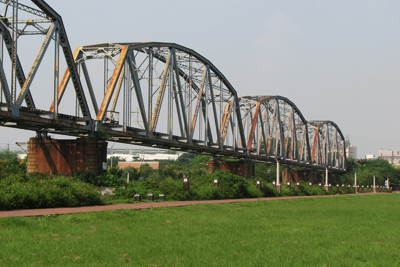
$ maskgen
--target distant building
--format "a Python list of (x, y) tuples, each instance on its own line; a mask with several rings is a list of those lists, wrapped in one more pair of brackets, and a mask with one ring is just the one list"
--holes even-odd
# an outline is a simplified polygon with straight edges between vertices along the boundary
[(376, 159), (376, 156), (372, 154), (369, 154), (365, 156), (365, 159)]
[(144, 162), (118, 162), (118, 167), (125, 169), (126, 168), (131, 167), (136, 168), (140, 168), (141, 165), (148, 164), (151, 168), (155, 169), (159, 169), (161, 167), (166, 165), (168, 163), (163, 162), (151, 161), (146, 162), (146, 161)]
[(346, 141), (345, 139), (346, 151), (346, 157), (348, 158), (352, 158), (357, 159), (357, 147), (352, 145), (350, 142), (351, 141), (347, 139)]
[(400, 155), (398, 150), (379, 150), (378, 154), (378, 158), (381, 158), (387, 160), (390, 164), (398, 166), (400, 166)]

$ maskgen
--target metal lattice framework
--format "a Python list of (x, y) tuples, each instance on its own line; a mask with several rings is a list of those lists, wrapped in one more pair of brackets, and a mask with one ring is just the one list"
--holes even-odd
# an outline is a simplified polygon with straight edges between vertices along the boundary
[[(4, 5), (0, 20), (0, 81), (1, 87), (0, 120), (3, 126), (32, 130), (41, 133), (54, 133), (75, 136), (95, 136), (116, 142), (157, 147), (243, 159), (270, 162), (279, 161), (284, 164), (337, 171), (345, 171), (346, 161), (343, 135), (337, 125), (330, 121), (318, 122), (307, 122), (295, 104), (288, 99), (280, 96), (249, 96), (239, 98), (236, 91), (226, 78), (210, 61), (191, 49), (172, 43), (107, 43), (78, 47), (72, 53), (61, 16), (42, 0), (32, 0), (36, 8), (13, 1), (0, 0)], [(24, 68), (26, 63), (25, 56), (35, 54), (30, 38), (40, 38), (36, 57), (25, 76)], [(60, 80), (60, 68), (66, 69)], [(4, 47), (9, 56), (2, 56)], [(28, 38), (28, 47), (22, 44)]]
[(248, 136), (247, 149), (251, 154), (263, 157), (281, 159), (285, 161), (295, 161), (300, 163), (310, 161), (310, 156), (309, 141), (307, 127), (307, 122), (295, 104), (288, 99), (280, 96), (250, 96), (241, 98), (242, 120)]
[(341, 169), (345, 168), (346, 161), (345, 144), (345, 140), (343, 135), (340, 129), (334, 122), (330, 121), (309, 121), (310, 140), (313, 140), (312, 145), (311, 158), (313, 162), (317, 165), (322, 166), (326, 166), (330, 168), (336, 168)]

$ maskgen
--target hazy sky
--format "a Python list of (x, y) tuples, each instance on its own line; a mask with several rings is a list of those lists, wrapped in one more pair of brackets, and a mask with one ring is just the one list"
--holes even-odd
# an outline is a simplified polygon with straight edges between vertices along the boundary
[[(295, 103), (307, 120), (331, 120), (338, 124), (342, 131), (358, 149), (358, 157), (363, 157), (367, 154), (376, 154), (380, 148), (400, 150), (400, 124), (398, 107), (400, 98), (400, 1), (396, 0), (291, 0), (253, 1), (219, 0), (189, 1), (185, 0), (155, 1), (116, 0), (110, 1), (68, 0), (70, 1), (48, 0), (49, 4), (61, 15), (72, 47), (107, 42), (131, 42), (152, 41), (173, 42), (193, 49), (208, 59), (221, 71), (240, 95), (282, 95)], [(19, 130), (10, 130), (0, 126), (1, 146), (8, 142), (25, 141), (36, 133)]]

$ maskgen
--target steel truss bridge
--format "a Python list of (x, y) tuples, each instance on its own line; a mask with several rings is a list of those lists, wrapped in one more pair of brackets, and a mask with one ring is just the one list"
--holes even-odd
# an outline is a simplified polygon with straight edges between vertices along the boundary
[[(227, 157), (265, 162), (278, 162), (282, 164), (340, 172), (346, 171), (345, 139), (339, 127), (330, 120), (307, 121), (294, 103), (282, 96), (248, 96), (240, 97), (225, 76), (207, 59), (193, 50), (177, 44), (152, 42), (138, 43), (105, 43), (78, 47), (72, 52), (61, 16), (43, 0), (33, 0), (27, 6), (16, 0), (0, 0), (4, 7), (0, 19), (0, 78), (1, 88), (0, 121), (2, 126), (31, 130), (44, 135), (52, 133), (78, 137), (95, 136), (111, 141), (212, 155), (218, 157)], [(60, 72), (61, 67), (66, 69), (61, 77)], [(34, 49), (34, 42), (39, 44)]]

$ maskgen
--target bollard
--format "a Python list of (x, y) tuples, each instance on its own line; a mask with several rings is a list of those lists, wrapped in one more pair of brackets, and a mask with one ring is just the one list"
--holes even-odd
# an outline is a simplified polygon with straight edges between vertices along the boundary
[(261, 182), (262, 181), (258, 180), (256, 182), (256, 186), (260, 191), (261, 189)]
[(291, 183), (289, 182), (287, 182), (287, 187), (290, 192), (291, 190)]
[(369, 186), (367, 185), (366, 191), (368, 194), (369, 190)]
[(159, 200), (165, 200), (165, 195), (163, 194), (159, 194)]
[(276, 188), (279, 193), (281, 193), (281, 185), (279, 184), (278, 186), (274, 180), (272, 183), (274, 188)]
[(183, 181), (183, 190), (185, 191), (189, 191), (189, 182), (188, 178), (184, 178)]
[(277, 189), (280, 195), (281, 192), (281, 184), (280, 184), (276, 186)]
[(146, 198), (150, 201), (154, 201), (154, 195), (152, 194), (148, 194), (148, 198)]
[(319, 188), (322, 189), (322, 185), (323, 184), (319, 183)]
[(362, 185), (362, 189), (361, 192), (364, 192), (364, 185)]
[(214, 186), (218, 187), (218, 179), (214, 179)]
[(298, 181), (296, 185), (297, 190), (301, 191), (300, 190), (300, 183)]
[(336, 186), (336, 194), (339, 194), (339, 190), (340, 186), (338, 183)]
[(311, 190), (313, 186), (311, 182), (309, 182), (309, 187)]
[(135, 194), (134, 196), (134, 200), (137, 201), (141, 201), (141, 197), (140, 194)]
[(346, 190), (345, 189), (345, 187), (343, 183), (342, 185), (342, 191)]
[(328, 192), (331, 192), (332, 187), (331, 184), (328, 184)]

